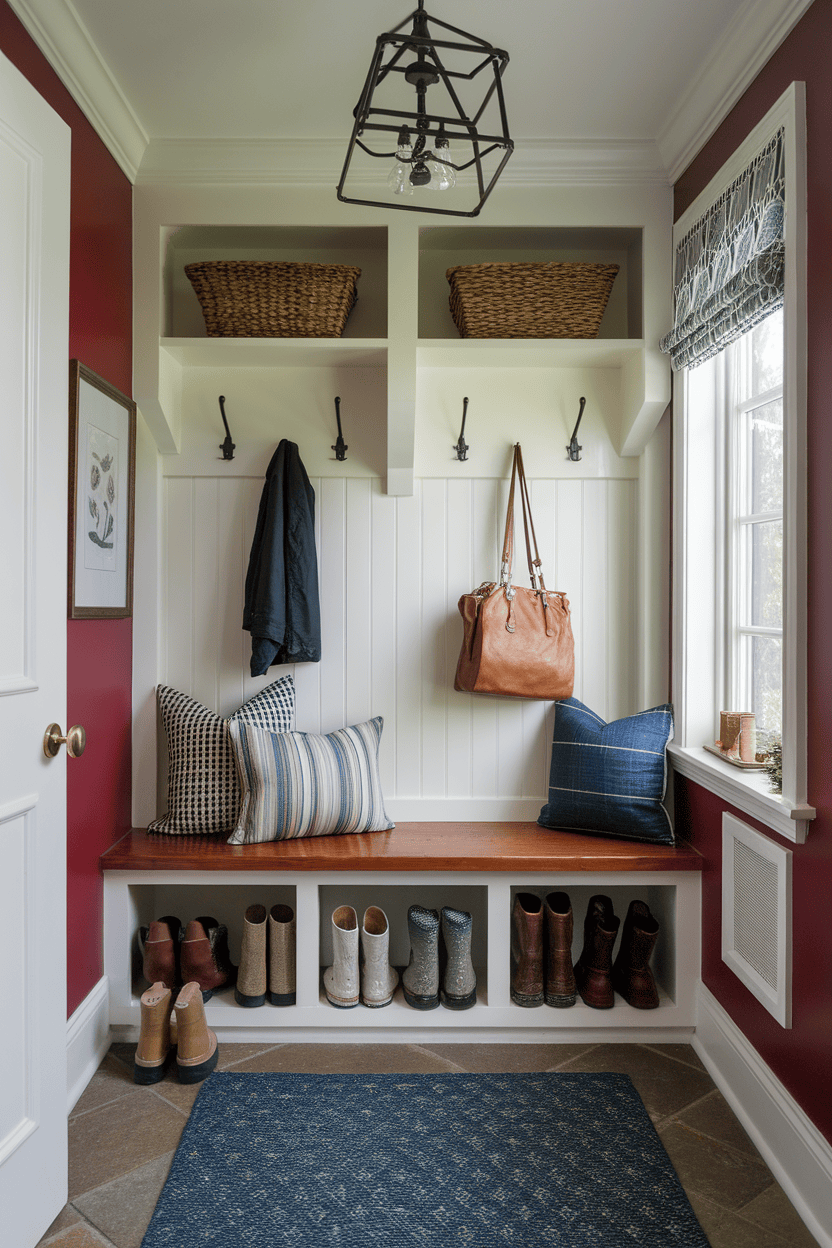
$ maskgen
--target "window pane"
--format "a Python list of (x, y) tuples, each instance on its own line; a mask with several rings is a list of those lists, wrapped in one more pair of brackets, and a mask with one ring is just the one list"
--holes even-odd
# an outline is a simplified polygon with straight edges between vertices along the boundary
[(755, 713), (758, 732), (781, 734), (782, 656), (781, 639), (746, 635), (741, 638), (742, 667), (747, 680), (742, 710), (750, 709)]
[(752, 625), (778, 629), (782, 627), (782, 521), (777, 521), (750, 525), (751, 561), (751, 595), (750, 608), (751, 618), (746, 622)]
[(751, 346), (751, 394), (761, 394), (783, 383), (783, 314), (781, 309), (761, 322), (750, 332)]
[(782, 510), (783, 478), (783, 409), (782, 398), (750, 412), (750, 434), (751, 512), (756, 513)]

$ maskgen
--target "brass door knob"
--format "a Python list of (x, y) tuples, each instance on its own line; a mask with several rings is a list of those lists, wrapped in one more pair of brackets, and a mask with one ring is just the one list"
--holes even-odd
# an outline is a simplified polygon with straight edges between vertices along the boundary
[(59, 751), (61, 745), (66, 744), (68, 756), (75, 758), (80, 757), (84, 751), (86, 743), (86, 736), (85, 729), (80, 725), (75, 725), (68, 730), (66, 736), (62, 735), (62, 730), (59, 724), (53, 723), (48, 726), (44, 735), (43, 744), (44, 754), (48, 757), (54, 757)]

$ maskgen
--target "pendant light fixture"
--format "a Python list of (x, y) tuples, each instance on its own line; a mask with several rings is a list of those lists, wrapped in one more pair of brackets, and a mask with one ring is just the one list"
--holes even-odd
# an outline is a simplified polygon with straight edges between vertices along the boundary
[[(481, 39), (426, 14), (421, 0), (417, 9), (392, 31), (378, 36), (374, 56), (354, 115), (355, 121), (336, 194), (341, 202), (458, 216), (477, 216), (512, 153), (501, 78), (510, 57)], [(368, 189), (368, 197), (346, 192), (348, 180)], [(432, 36), (429, 23), (439, 29), (441, 37)]]

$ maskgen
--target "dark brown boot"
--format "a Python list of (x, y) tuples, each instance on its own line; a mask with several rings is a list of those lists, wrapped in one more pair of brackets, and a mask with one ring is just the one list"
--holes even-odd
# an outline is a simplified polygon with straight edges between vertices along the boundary
[(521, 892), (515, 895), (511, 924), (511, 999), (520, 1006), (535, 1007), (543, 1003), (544, 996), (543, 973), (543, 912), (540, 898), (533, 894)]
[(181, 983), (179, 968), (179, 949), (183, 934), (179, 919), (172, 916), (166, 916), (151, 923), (148, 928), (140, 927), (138, 937), (144, 978), (152, 985), (160, 982), (172, 990)]
[(660, 927), (644, 901), (631, 901), (622, 930), (621, 944), (613, 966), (612, 979), (614, 989), (632, 1006), (639, 1009), (658, 1008), (659, 996), (649, 961), (654, 948)]
[(564, 1008), (575, 1004), (577, 993), (572, 961), (573, 915), (569, 896), (564, 892), (552, 892), (545, 897), (546, 942), (545, 961), (546, 965), (545, 1002), (548, 1006)]
[(203, 1001), (207, 1001), (215, 991), (233, 985), (236, 978), (236, 968), (231, 964), (228, 946), (228, 929), (212, 917), (203, 916), (188, 923), (181, 946), (181, 975), (185, 983), (197, 982), (202, 992)]
[(583, 950), (574, 968), (577, 989), (585, 1003), (593, 1008), (606, 1009), (614, 1006), (614, 993), (611, 976), (612, 968), (612, 953), (620, 923), (619, 918), (614, 915), (611, 899), (603, 895), (595, 895), (590, 898), (584, 925), (584, 943)]

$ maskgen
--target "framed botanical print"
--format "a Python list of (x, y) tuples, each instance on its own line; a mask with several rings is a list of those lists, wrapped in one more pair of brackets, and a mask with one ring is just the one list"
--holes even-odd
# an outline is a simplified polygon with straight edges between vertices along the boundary
[(136, 403), (76, 359), (70, 362), (69, 411), (69, 552), (68, 613), (70, 618), (124, 618), (132, 616), (136, 421)]

